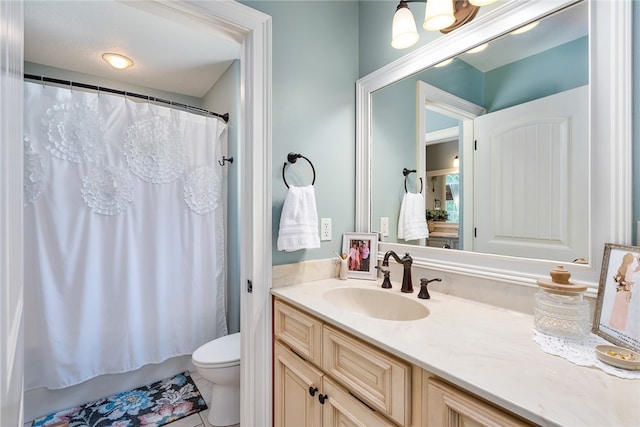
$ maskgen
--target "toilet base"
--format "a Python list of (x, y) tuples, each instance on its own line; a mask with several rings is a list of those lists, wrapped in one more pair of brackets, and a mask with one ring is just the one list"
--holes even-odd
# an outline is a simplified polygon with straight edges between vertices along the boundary
[(226, 385), (214, 384), (212, 390), (212, 399), (209, 407), (208, 422), (212, 425), (218, 427), (240, 424), (240, 389), (239, 385)]

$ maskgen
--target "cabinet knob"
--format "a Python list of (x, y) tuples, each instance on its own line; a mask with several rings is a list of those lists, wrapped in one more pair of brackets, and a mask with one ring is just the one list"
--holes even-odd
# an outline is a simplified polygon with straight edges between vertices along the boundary
[(315, 394), (318, 390), (318, 388), (316, 387), (310, 386), (309, 389), (309, 393), (311, 397), (315, 396)]
[(319, 402), (322, 404), (324, 404), (327, 399), (328, 401), (328, 395), (324, 394), (323, 396), (323, 394), (319, 394)]

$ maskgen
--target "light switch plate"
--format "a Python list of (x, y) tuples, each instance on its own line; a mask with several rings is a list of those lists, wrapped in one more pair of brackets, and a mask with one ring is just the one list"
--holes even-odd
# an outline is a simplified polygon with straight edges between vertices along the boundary
[(332, 230), (332, 223), (331, 218), (322, 218), (321, 221), (320, 236), (320, 240), (323, 241), (329, 241), (331, 240)]
[(385, 237), (389, 236), (389, 218), (387, 217), (381, 217), (380, 222), (380, 231), (383, 237)]

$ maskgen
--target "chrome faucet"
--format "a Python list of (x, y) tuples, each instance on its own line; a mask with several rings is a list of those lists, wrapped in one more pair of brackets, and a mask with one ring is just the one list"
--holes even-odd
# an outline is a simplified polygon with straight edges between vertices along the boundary
[(385, 253), (383, 261), (382, 266), (389, 267), (389, 257), (392, 256), (399, 263), (403, 264), (403, 278), (402, 283), (401, 292), (408, 293), (412, 293), (413, 291), (411, 272), (412, 259), (409, 253), (405, 253), (404, 257), (400, 258), (395, 252), (390, 250)]

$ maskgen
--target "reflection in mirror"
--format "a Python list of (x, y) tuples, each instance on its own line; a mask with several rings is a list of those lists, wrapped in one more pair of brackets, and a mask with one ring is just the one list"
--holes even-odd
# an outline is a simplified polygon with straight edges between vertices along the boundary
[[(420, 83), (439, 89), (451, 97), (478, 107), (475, 114), (490, 117), (499, 111), (521, 111), (521, 107), (537, 99), (583, 87), (589, 83), (588, 2), (582, 2), (543, 19), (532, 31), (515, 35), (510, 33), (490, 42), (482, 52), (460, 54), (446, 66), (430, 68), (373, 92), (371, 99), (371, 227), (376, 231), (382, 218), (389, 218), (390, 231), (383, 241), (442, 247), (441, 232), (459, 239), (450, 247), (464, 250), (570, 262), (577, 257), (588, 258), (589, 223), (585, 220), (576, 228), (569, 212), (588, 211), (588, 200), (570, 200), (559, 208), (568, 195), (576, 193), (575, 184), (589, 181), (588, 157), (573, 155), (569, 148), (589, 153), (588, 135), (571, 141), (563, 137), (575, 131), (565, 122), (554, 125), (523, 123), (517, 129), (490, 122), (487, 147), (479, 157), (474, 149), (476, 119), (455, 117), (456, 106), (440, 111), (429, 105), (429, 98), (420, 98)], [(432, 231), (429, 239), (409, 242), (398, 240), (394, 232), (403, 190), (403, 180), (399, 172), (404, 167), (417, 168), (425, 183), (425, 219), (438, 215), (437, 210), (451, 212), (443, 222), (442, 214), (430, 227)], [(525, 166), (532, 153), (520, 142), (505, 143), (506, 134), (541, 131), (541, 126), (551, 126), (554, 144), (536, 143), (538, 153), (545, 150), (549, 158), (536, 160)], [(498, 205), (492, 198), (506, 191), (524, 195), (512, 199), (523, 206)], [(505, 175), (508, 163), (521, 168), (527, 173)], [(478, 221), (484, 221), (481, 229), (487, 244), (477, 243)], [(550, 218), (548, 229), (532, 222), (534, 218)], [(512, 229), (497, 229), (493, 223), (497, 217), (502, 224), (514, 224)], [(566, 169), (584, 171), (580, 177), (556, 172)], [(497, 181), (518, 184), (521, 179), (523, 187), (498, 187)], [(459, 174), (448, 173), (457, 155), (459, 162)], [(522, 123), (522, 116), (510, 115), (509, 123)], [(534, 177), (541, 177), (532, 183), (543, 186), (535, 192), (529, 191)], [(575, 111), (557, 112), (556, 116), (575, 116)], [(513, 150), (497, 158), (495, 150)], [(589, 126), (587, 116), (579, 128), (586, 130)], [(527, 242), (514, 248), (512, 242), (516, 240)], [(550, 257), (548, 247), (560, 248)], [(575, 235), (583, 235), (585, 239), (573, 242)], [(492, 132), (500, 127), (500, 140)], [(419, 191), (419, 182), (414, 182), (413, 191)], [(457, 177), (457, 189), (453, 190), (453, 181)], [(539, 246), (535, 252), (527, 250), (533, 246)], [(530, 223), (517, 223), (528, 218)], [(502, 180), (495, 174), (501, 170)], [(416, 113), (416, 92), (419, 106)], [(584, 186), (580, 192), (588, 194)], [(525, 204), (532, 199), (536, 204)], [(524, 159), (522, 164), (513, 160)]]

